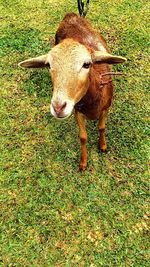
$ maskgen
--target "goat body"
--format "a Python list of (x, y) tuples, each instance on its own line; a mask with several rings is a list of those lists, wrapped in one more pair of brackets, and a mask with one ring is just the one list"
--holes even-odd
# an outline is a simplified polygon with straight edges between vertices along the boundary
[(86, 19), (79, 16), (73, 13), (69, 13), (64, 18), (60, 24), (55, 36), (55, 46), (48, 54), (39, 57), (26, 60), (18, 64), (23, 67), (45, 67), (50, 66), (50, 72), (52, 79), (54, 90), (51, 102), (51, 113), (57, 118), (63, 118), (67, 117), (71, 114), (73, 109), (75, 109), (75, 116), (79, 129), (79, 133), (81, 148), (80, 170), (86, 169), (87, 165), (87, 153), (86, 144), (87, 140), (86, 125), (86, 119), (99, 119), (99, 146), (102, 151), (106, 151), (107, 147), (105, 137), (105, 127), (108, 111), (112, 101), (113, 95), (113, 87), (110, 64), (115, 64), (124, 62), (126, 59), (122, 57), (111, 55), (104, 39), (98, 32), (93, 29)]

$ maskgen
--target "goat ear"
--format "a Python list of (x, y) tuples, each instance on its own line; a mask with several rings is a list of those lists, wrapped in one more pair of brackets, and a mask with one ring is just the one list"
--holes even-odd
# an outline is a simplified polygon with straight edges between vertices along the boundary
[(43, 56), (39, 56), (35, 58), (31, 58), (26, 60), (19, 63), (18, 66), (26, 68), (41, 68), (48, 67), (49, 65), (47, 59), (48, 55), (41, 55)]
[(122, 63), (126, 61), (127, 59), (123, 57), (119, 56), (115, 56), (110, 54), (106, 52), (106, 53), (99, 51), (94, 51), (94, 53), (92, 55), (92, 59), (93, 63), (101, 63), (116, 64)]

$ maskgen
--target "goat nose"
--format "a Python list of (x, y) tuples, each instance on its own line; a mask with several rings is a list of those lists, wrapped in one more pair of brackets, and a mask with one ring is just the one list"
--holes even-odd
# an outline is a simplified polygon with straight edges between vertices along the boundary
[(65, 101), (63, 104), (58, 103), (54, 103), (52, 104), (53, 108), (56, 113), (57, 114), (61, 113), (65, 108), (67, 104)]

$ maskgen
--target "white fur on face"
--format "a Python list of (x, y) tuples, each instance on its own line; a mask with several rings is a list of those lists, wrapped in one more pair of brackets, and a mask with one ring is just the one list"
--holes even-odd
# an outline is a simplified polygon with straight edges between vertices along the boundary
[[(58, 117), (53, 107), (57, 103), (63, 106), (63, 103), (66, 103), (66, 106), (63, 112), (64, 118), (71, 114), (75, 104), (80, 100), (83, 94), (85, 94), (85, 86), (84, 86), (87, 82), (89, 72), (89, 68), (84, 68), (83, 65), (85, 63), (90, 63), (92, 62), (90, 53), (86, 47), (76, 42), (71, 39), (66, 39), (61, 43), (55, 46), (51, 51), (48, 56), (48, 61), (50, 65), (50, 70), (54, 89), (52, 98), (51, 103), (51, 113), (56, 117)], [(84, 93), (81, 91), (84, 90)], [(83, 86), (78, 86), (81, 85)]]
[(91, 62), (91, 57), (90, 53), (85, 46), (77, 42), (72, 39), (65, 39), (64, 41), (54, 47), (50, 52), (48, 56), (48, 60), (50, 64), (52, 70), (56, 69), (58, 70), (61, 66), (64, 71), (69, 69), (70, 70), (74, 72), (79, 72), (81, 67), (84, 62)]

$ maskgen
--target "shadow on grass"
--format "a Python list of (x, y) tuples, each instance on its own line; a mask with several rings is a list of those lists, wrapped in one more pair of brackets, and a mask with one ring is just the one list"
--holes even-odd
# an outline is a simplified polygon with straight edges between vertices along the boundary
[(42, 97), (49, 98), (51, 94), (52, 96), (52, 87), (51, 78), (49, 74), (47, 69), (31, 70), (28, 69), (24, 71), (29, 74), (25, 80), (23, 80), (22, 88), (29, 94), (36, 94), (37, 97), (40, 98)]
[(33, 54), (34, 57), (35, 55), (35, 50), (37, 54), (38, 53), (42, 53), (49, 44), (45, 42), (46, 41), (42, 39), (42, 34), (38, 29), (30, 28), (24, 28), (26, 29), (20, 28), (16, 28), (15, 25), (16, 24), (10, 23), (9, 28), (6, 28), (6, 33), (8, 34), (3, 35), (1, 39), (1, 51), (2, 55), (12, 52), (18, 51), (16, 52), (20, 53), (24, 53), (25, 52), (31, 54), (29, 55)]

